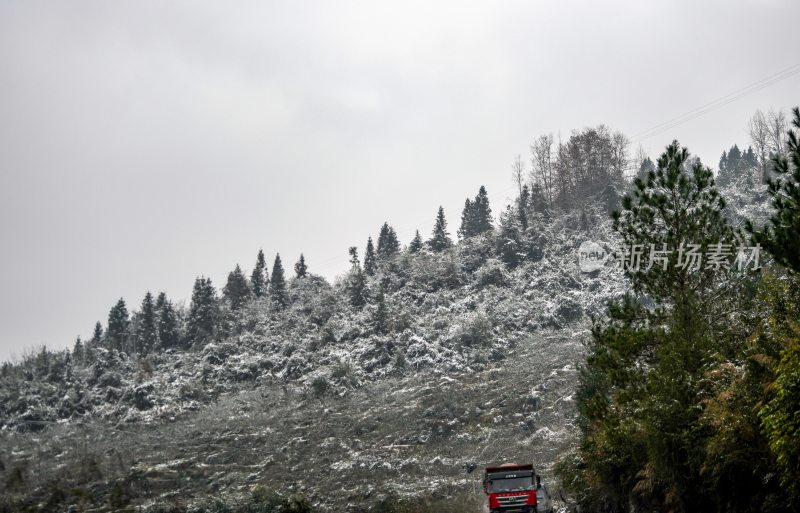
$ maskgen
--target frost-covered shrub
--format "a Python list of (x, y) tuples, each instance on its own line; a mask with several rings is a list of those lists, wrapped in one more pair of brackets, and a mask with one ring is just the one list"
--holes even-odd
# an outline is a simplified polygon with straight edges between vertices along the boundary
[(582, 306), (572, 298), (566, 297), (561, 299), (557, 309), (555, 313), (563, 320), (569, 322), (579, 319), (583, 313)]
[(483, 287), (492, 285), (497, 286), (506, 286), (509, 282), (509, 277), (505, 265), (499, 259), (489, 259), (475, 272), (475, 281), (478, 286)]
[(464, 319), (462, 323), (454, 327), (449, 337), (450, 341), (463, 346), (485, 346), (491, 344), (493, 338), (491, 321), (484, 313), (477, 313), (475, 314), (470, 314)]
[(479, 235), (465, 239), (459, 244), (458, 251), (458, 255), (464, 272), (470, 274), (476, 271), (495, 255), (495, 236), (493, 230)]
[(447, 251), (435, 254), (422, 253), (413, 258), (411, 282), (418, 287), (433, 292), (445, 289), (450, 289), (455, 288), (463, 284), (463, 277), (460, 264), (454, 251)]

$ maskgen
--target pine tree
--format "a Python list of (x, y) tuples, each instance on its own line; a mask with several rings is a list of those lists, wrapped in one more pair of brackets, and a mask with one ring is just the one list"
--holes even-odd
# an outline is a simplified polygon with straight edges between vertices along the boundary
[(178, 321), (176, 312), (173, 305), (167, 298), (165, 293), (161, 292), (158, 297), (156, 304), (157, 306), (156, 310), (158, 318), (157, 324), (157, 328), (159, 344), (161, 348), (174, 348), (179, 346), (180, 340)]
[(167, 299), (166, 295), (164, 291), (160, 292), (156, 299), (155, 304), (155, 309), (157, 314), (164, 306), (167, 300)]
[(247, 279), (238, 264), (232, 272), (229, 273), (226, 285), (223, 289), (223, 294), (230, 304), (231, 310), (238, 310), (245, 304), (250, 297), (250, 290)]
[[(761, 245), (781, 264), (796, 273), (800, 273), (800, 203), (800, 136), (794, 129), (787, 132), (787, 154), (773, 157), (773, 171), (777, 178), (768, 180), (769, 191), (775, 211), (767, 225), (758, 232), (751, 223), (747, 222), (747, 230), (752, 233), (754, 242)], [(800, 109), (795, 107), (793, 126), (800, 130)]]
[(136, 336), (137, 345), (136, 349), (141, 354), (147, 354), (153, 350), (158, 339), (156, 323), (156, 313), (152, 295), (148, 290), (142, 302)]
[(501, 260), (510, 268), (516, 267), (521, 262), (524, 257), (522, 238), (522, 234), (518, 222), (518, 217), (509, 205), (500, 217), (500, 226), (498, 235), (496, 240), (497, 250)]
[(473, 203), (473, 232), (477, 235), (493, 229), (491, 213), (491, 209), (489, 205), (489, 201), (487, 192), (484, 186), (481, 186), (477, 195)]
[(376, 274), (377, 268), (377, 262), (375, 250), (373, 245), (372, 238), (368, 236), (368, 241), (366, 247), (364, 259), (364, 270), (368, 276), (372, 276)]
[(186, 331), (187, 341), (195, 347), (204, 345), (214, 339), (217, 333), (219, 315), (216, 291), (210, 279), (201, 276), (196, 279), (193, 290)]
[(423, 246), (423, 242), (420, 234), (418, 230), (416, 230), (415, 235), (410, 244), (408, 248), (410, 253), (414, 254), (418, 253), (422, 250)]
[(102, 344), (103, 336), (103, 328), (101, 322), (97, 321), (95, 325), (91, 342), (93, 346), (98, 347)]
[(428, 240), (428, 245), (431, 250), (435, 252), (440, 252), (452, 246), (452, 242), (446, 229), (447, 225), (443, 208), (440, 206), (438, 211), (436, 220), (431, 239)]
[(307, 273), (307, 266), (305, 262), (304, 256), (302, 252), (298, 261), (295, 265), (295, 272), (297, 278), (302, 278), (306, 277)]
[(472, 201), (468, 198), (466, 198), (464, 207), (462, 211), (461, 222), (458, 232), (459, 237), (465, 239), (475, 235), (474, 230), (474, 207)]
[(257, 298), (261, 298), (266, 294), (268, 285), (267, 274), (267, 268), (264, 255), (263, 250), (259, 250), (256, 264), (251, 274), (250, 282), (253, 294)]
[(376, 332), (382, 334), (386, 333), (388, 331), (389, 323), (389, 317), (383, 285), (380, 285), (378, 291), (376, 299), (377, 305), (373, 318), (373, 322)]
[(353, 246), (348, 249), (350, 255), (351, 269), (347, 277), (346, 288), (352, 306), (359, 308), (363, 307), (366, 303), (366, 277), (361, 267), (358, 255), (357, 247)]
[[(778, 315), (786, 316), (784, 322), (770, 322), (768, 331), (781, 349), (780, 359), (773, 371), (775, 380), (767, 386), (771, 392), (770, 400), (759, 413), (764, 431), (780, 472), (782, 487), (787, 490), (794, 510), (800, 510), (800, 431), (800, 335), (800, 326), (796, 323), (800, 313), (800, 229), (800, 133), (790, 129), (787, 134), (786, 154), (774, 157), (773, 166), (776, 177), (767, 181), (774, 211), (767, 226), (757, 232), (750, 222), (747, 226), (754, 242), (763, 246), (776, 261), (788, 269), (788, 275), (782, 281), (783, 290), (779, 296), (779, 307), (774, 309)], [(794, 108), (792, 126), (800, 131), (800, 108)]]
[(711, 511), (715, 500), (702, 485), (709, 431), (702, 429), (712, 364), (733, 353), (740, 339), (731, 329), (730, 316), (739, 309), (741, 281), (732, 279), (730, 273), (702, 265), (698, 269), (680, 262), (683, 244), (698, 244), (698, 253), (706, 255), (719, 244), (737, 247), (738, 233), (723, 217), (725, 203), (715, 188), (712, 171), (693, 160), (675, 141), (667, 149), (646, 181), (636, 178), (634, 192), (623, 199), (621, 212), (614, 212), (613, 225), (625, 248), (646, 245), (663, 252), (664, 263), (656, 262), (650, 268), (645, 260), (640, 267), (627, 265), (623, 268), (637, 296), (629, 295), (609, 307), (608, 320), (595, 324), (588, 359), (582, 371), (576, 399), (581, 433), (579, 467), (570, 479), (581, 492), (586, 510), (627, 511), (630, 504), (637, 504), (637, 511), (667, 509)]
[(389, 258), (398, 253), (400, 248), (400, 244), (395, 231), (386, 221), (381, 228), (377, 244), (377, 254), (378, 258), (383, 259)]
[(84, 345), (82, 341), (80, 336), (77, 336), (72, 352), (73, 358), (77, 363), (84, 364)]
[(108, 320), (107, 341), (111, 349), (115, 349), (119, 351), (127, 351), (127, 343), (128, 331), (130, 322), (129, 318), (129, 314), (124, 300), (121, 297), (114, 307), (110, 310)]
[(524, 232), (528, 227), (530, 217), (531, 197), (527, 184), (522, 187), (520, 195), (517, 201), (517, 216), (522, 232)]
[[(641, 163), (637, 175), (641, 180), (646, 181), (650, 172), (655, 172), (655, 165), (650, 158), (651, 157), (646, 157)], [(726, 154), (724, 151), (722, 157), (720, 160), (721, 164), (720, 165), (721, 167), (726, 159)]]
[(279, 254), (276, 254), (270, 281), (269, 292), (274, 306), (278, 309), (284, 309), (288, 304), (288, 296), (286, 287), (284, 271)]

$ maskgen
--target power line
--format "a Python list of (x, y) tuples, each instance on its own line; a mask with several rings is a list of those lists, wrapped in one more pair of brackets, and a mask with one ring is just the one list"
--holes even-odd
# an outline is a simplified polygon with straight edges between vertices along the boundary
[(766, 77), (718, 98), (678, 116), (631, 136), (634, 141), (641, 141), (687, 122), (731, 103), (743, 97), (763, 89), (800, 73), (800, 63), (797, 63), (776, 73)]

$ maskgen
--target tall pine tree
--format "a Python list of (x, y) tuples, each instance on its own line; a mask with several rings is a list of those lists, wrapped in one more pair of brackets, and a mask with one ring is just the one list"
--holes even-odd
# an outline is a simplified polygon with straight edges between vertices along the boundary
[(372, 239), (371, 237), (368, 237), (368, 241), (366, 247), (364, 258), (364, 270), (368, 276), (372, 276), (376, 273), (377, 269), (377, 262), (376, 255)]
[(390, 257), (399, 252), (400, 245), (395, 231), (386, 221), (381, 228), (377, 244), (377, 254), (378, 258), (385, 259)]
[(302, 278), (306, 277), (307, 273), (307, 266), (305, 262), (304, 255), (301, 253), (299, 260), (295, 264), (295, 273), (297, 278)]
[(94, 347), (98, 347), (102, 344), (103, 336), (103, 328), (101, 322), (97, 321), (95, 325), (91, 342)]
[(118, 302), (112, 308), (109, 313), (108, 322), (108, 327), (106, 336), (107, 342), (110, 348), (120, 351), (127, 351), (128, 333), (130, 321), (129, 314), (124, 299), (120, 298)]
[(476, 235), (493, 229), (491, 213), (491, 209), (489, 205), (489, 200), (487, 192), (484, 186), (481, 186), (477, 195), (473, 203), (473, 229)]
[(257, 299), (266, 295), (268, 283), (267, 276), (267, 268), (264, 255), (263, 250), (259, 250), (256, 264), (251, 274), (250, 282), (253, 294)]
[(353, 246), (349, 248), (351, 268), (346, 281), (346, 289), (352, 306), (359, 308), (363, 307), (366, 303), (367, 298), (366, 291), (366, 277), (361, 267), (358, 255), (357, 247)]
[(165, 349), (178, 347), (180, 342), (179, 327), (177, 315), (173, 305), (167, 298), (165, 293), (161, 291), (156, 302), (157, 307), (156, 310), (158, 318), (157, 323), (157, 328), (159, 343), (160, 347)]
[(158, 340), (156, 314), (152, 295), (148, 290), (142, 302), (136, 336), (136, 350), (141, 354), (148, 354), (154, 349)]
[(465, 239), (475, 235), (473, 228), (474, 224), (474, 207), (472, 201), (467, 197), (463, 210), (462, 209), (461, 224), (457, 234), (463, 239)]
[(232, 310), (238, 310), (246, 303), (250, 296), (250, 290), (247, 279), (238, 264), (237, 264), (234, 270), (229, 273), (226, 285), (223, 289), (223, 294), (228, 301)]
[(418, 253), (422, 250), (424, 244), (418, 229), (416, 230), (415, 235), (408, 247), (409, 252), (413, 254)]
[(201, 276), (196, 279), (193, 290), (186, 331), (187, 341), (195, 347), (204, 345), (216, 338), (219, 319), (219, 315), (216, 291), (210, 279)]
[(435, 252), (440, 252), (452, 246), (452, 242), (446, 229), (447, 225), (443, 208), (440, 206), (438, 210), (437, 216), (431, 239), (428, 240), (428, 247)]
[(288, 304), (288, 296), (286, 288), (284, 269), (279, 254), (276, 254), (269, 286), (270, 296), (275, 307), (279, 309), (285, 308)]

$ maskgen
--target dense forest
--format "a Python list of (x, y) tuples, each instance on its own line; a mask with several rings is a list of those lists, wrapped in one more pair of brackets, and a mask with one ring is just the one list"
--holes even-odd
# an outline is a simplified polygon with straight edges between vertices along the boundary
[[(205, 275), (195, 279), (188, 308), (160, 293), (147, 293), (134, 309), (121, 297), (90, 336), (77, 338), (71, 350), (38, 349), (0, 367), (0, 422), (10, 447), (27, 436), (46, 436), (63, 424), (104, 422), (114, 426), (175, 423), (244, 390), (267, 390), (332, 409), (389, 379), (403, 383), (429, 372), (457, 372), (460, 380), (485, 371), (499, 384), (515, 350), (525, 355), (525, 345), (562, 357), (552, 368), (575, 373), (579, 383), (564, 383), (557, 401), (572, 404), (546, 418), (564, 428), (565, 440), (554, 438), (545, 468), (557, 471), (568, 503), (585, 511), (790, 511), (800, 509), (800, 365), (800, 281), (800, 145), (800, 112), (795, 110), (792, 131), (783, 112), (755, 113), (748, 127), (750, 143), (743, 151), (736, 144), (722, 154), (716, 174), (674, 141), (655, 162), (640, 152), (632, 156), (626, 136), (602, 126), (573, 132), (565, 142), (545, 134), (532, 142), (529, 159), (512, 163), (512, 179), (519, 190), (512, 204), (493, 212), (484, 186), (465, 202), (455, 234), (441, 206), (432, 218), (432, 229), (403, 244), (388, 221), (360, 247), (349, 247), (350, 270), (332, 284), (317, 274), (302, 253), (287, 271), (279, 253), (270, 262), (260, 250), (249, 273), (237, 263), (220, 289)], [(0, 452), (3, 496), (0, 511), (49, 511), (69, 504), (122, 511), (156, 495), (152, 488), (139, 485), (135, 449), (123, 457), (97, 456), (73, 477), (34, 476), (30, 457), (9, 448)], [(483, 426), (501, 424), (540, 439), (549, 432), (539, 428), (543, 388), (522, 403), (470, 404), (469, 413), (454, 412), (460, 405), (430, 404), (419, 416), (436, 423), (429, 434), (444, 444), (474, 429), (473, 446), (493, 438)], [(678, 251), (648, 270), (623, 266), (584, 274), (575, 265), (576, 249), (583, 240), (604, 238), (620, 247), (678, 247), (692, 242), (700, 253), (728, 248), (718, 266), (682, 266)], [(150, 511), (305, 511), (332, 507), (308, 489), (287, 491), (257, 487), (230, 504), (152, 503)], [(585, 348), (536, 346), (531, 334), (563, 333), (591, 325)], [(415, 498), (373, 500), (363, 511), (424, 511)], [(762, 248), (758, 272), (742, 272), (733, 263), (739, 245)], [(101, 481), (106, 485), (91, 491), (87, 483)], [(448, 511), (441, 503), (430, 511)]]

